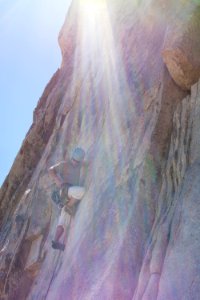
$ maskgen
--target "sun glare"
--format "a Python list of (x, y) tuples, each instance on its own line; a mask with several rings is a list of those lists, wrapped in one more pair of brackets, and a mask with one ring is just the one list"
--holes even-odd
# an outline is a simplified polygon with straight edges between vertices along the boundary
[(81, 10), (85, 12), (83, 13), (92, 14), (97, 14), (106, 8), (106, 0), (80, 0), (80, 2)]

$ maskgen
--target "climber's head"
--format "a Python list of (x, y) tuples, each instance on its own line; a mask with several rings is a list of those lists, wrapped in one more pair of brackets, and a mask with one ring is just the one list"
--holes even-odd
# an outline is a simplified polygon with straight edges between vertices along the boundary
[(82, 163), (84, 159), (85, 155), (85, 151), (81, 148), (78, 147), (73, 150), (71, 158), (72, 162), (72, 163), (77, 164)]

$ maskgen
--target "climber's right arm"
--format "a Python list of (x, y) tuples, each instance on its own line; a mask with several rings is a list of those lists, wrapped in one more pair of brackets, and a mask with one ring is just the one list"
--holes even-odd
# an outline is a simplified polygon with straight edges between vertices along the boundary
[(63, 184), (63, 180), (58, 171), (58, 170), (63, 162), (59, 163), (50, 167), (48, 170), (48, 172), (51, 177), (59, 188), (61, 188), (62, 184)]

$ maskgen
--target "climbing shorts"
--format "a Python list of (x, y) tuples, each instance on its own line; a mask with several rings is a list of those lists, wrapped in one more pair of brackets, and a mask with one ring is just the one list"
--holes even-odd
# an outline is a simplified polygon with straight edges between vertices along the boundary
[(73, 198), (77, 200), (81, 200), (83, 197), (85, 193), (85, 188), (80, 186), (71, 186), (70, 188), (69, 186), (68, 193), (68, 198)]

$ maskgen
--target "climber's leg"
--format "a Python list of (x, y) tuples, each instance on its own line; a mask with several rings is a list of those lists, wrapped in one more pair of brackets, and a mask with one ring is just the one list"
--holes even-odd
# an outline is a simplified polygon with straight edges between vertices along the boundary
[(66, 213), (64, 207), (61, 212), (56, 230), (55, 237), (53, 241), (52, 242), (52, 248), (64, 251), (65, 247), (64, 243), (61, 243), (60, 240), (63, 235), (63, 233), (65, 233), (67, 227), (70, 221), (70, 216)]
[(64, 231), (64, 227), (62, 225), (58, 225), (56, 229), (55, 237), (54, 241), (59, 242), (60, 239)]
[(83, 187), (77, 186), (73, 186), (69, 188), (68, 195), (68, 200), (65, 206), (65, 211), (69, 213), (72, 216), (74, 216), (76, 212), (81, 200), (83, 197), (85, 193), (85, 188)]
[(65, 247), (65, 245), (59, 242), (60, 239), (63, 234), (64, 230), (64, 227), (62, 225), (58, 225), (56, 229), (55, 237), (53, 241), (52, 242), (52, 248), (55, 249), (61, 250), (64, 251)]
[(68, 191), (68, 195), (69, 201), (67, 202), (68, 204), (71, 202), (73, 203), (69, 205), (71, 206), (82, 199), (85, 193), (85, 188), (80, 186), (72, 186), (70, 187), (69, 187)]

